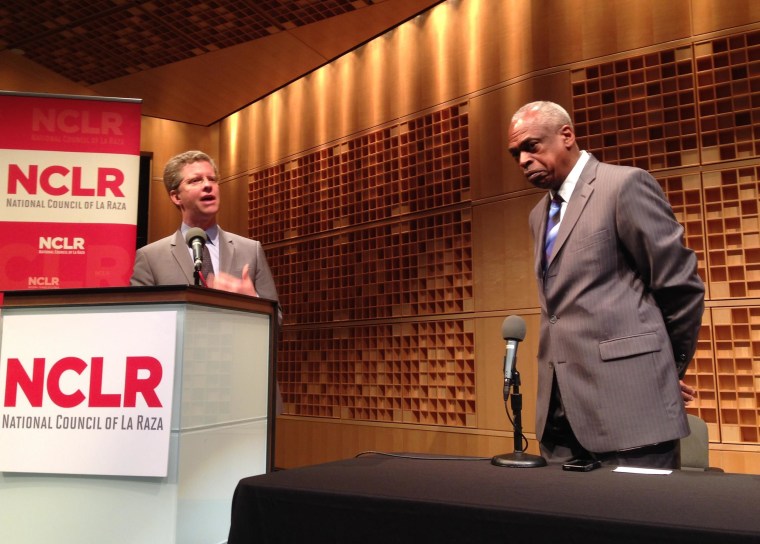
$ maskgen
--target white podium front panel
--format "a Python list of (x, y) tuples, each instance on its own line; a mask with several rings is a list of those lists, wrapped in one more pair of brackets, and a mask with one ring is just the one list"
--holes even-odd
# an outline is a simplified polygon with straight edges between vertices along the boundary
[[(3, 315), (2, 320), (0, 350), (0, 415), (0, 472), (151, 477), (167, 476), (176, 349), (177, 310), (129, 312), (77, 311), (62, 313), (54, 309), (33, 313)], [(144, 451), (152, 452), (152, 456), (143, 456)]]
[[(177, 349), (167, 478), (0, 473), (0, 542), (29, 543), (45, 542), (82, 543), (183, 543), (215, 544), (225, 542), (228, 535), (232, 495), (240, 478), (266, 473), (271, 431), (268, 410), (270, 384), (270, 319), (269, 315), (190, 304), (158, 304), (58, 307), (55, 312), (141, 312), (177, 310)], [(35, 312), (34, 308), (2, 309), (2, 316)]]

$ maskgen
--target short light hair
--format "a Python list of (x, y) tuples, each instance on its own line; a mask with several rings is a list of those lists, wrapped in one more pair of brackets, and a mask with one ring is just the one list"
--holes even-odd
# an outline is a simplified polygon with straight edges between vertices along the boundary
[(182, 181), (182, 170), (186, 165), (198, 162), (206, 162), (210, 163), (214, 170), (215, 175), (218, 176), (218, 170), (216, 165), (212, 158), (207, 154), (198, 150), (190, 150), (176, 155), (169, 160), (166, 165), (164, 170), (163, 181), (168, 193), (177, 189)]
[(553, 129), (558, 129), (565, 125), (567, 125), (573, 128), (573, 123), (571, 118), (567, 111), (561, 106), (553, 102), (547, 101), (535, 101), (524, 105), (515, 112), (511, 120), (512, 123), (523, 117), (530, 112), (534, 112), (540, 125), (545, 125)]

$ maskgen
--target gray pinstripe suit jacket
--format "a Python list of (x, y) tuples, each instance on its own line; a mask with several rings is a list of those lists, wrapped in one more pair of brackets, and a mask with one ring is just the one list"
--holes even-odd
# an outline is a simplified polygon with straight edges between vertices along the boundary
[(540, 441), (547, 418), (554, 372), (561, 392), (566, 415), (580, 443), (591, 452), (609, 452), (685, 437), (689, 431), (678, 381), (695, 352), (704, 306), (704, 286), (697, 273), (695, 253), (683, 245), (683, 231), (657, 182), (644, 170), (605, 164), (591, 157), (582, 173), (562, 219), (552, 255), (544, 273), (541, 259), (549, 199), (548, 195), (530, 212), (529, 223), (535, 244), (535, 272), (538, 279), (541, 312), (538, 363), (538, 384), (536, 430)]

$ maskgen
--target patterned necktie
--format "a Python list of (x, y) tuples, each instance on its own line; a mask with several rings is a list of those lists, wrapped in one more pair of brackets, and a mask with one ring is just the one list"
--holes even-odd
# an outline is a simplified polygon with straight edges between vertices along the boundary
[(203, 276), (204, 280), (208, 280), (210, 274), (214, 273), (213, 265), (210, 253), (206, 243), (204, 244), (202, 250), (202, 265), (201, 272)]
[(555, 240), (559, 229), (560, 219), (560, 211), (563, 199), (557, 192), (551, 201), (547, 223), (545, 241), (545, 258), (544, 262), (548, 263), (551, 256)]

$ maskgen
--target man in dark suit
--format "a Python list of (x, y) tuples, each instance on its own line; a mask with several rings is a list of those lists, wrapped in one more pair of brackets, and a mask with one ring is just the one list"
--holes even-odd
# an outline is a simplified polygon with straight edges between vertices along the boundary
[(565, 110), (552, 102), (534, 102), (521, 107), (511, 119), (508, 140), (509, 151), (532, 184), (548, 192), (528, 216), (535, 245), (534, 267), (538, 282), (541, 312), (539, 349), (536, 430), (542, 453), (551, 463), (577, 458), (597, 458), (606, 464), (662, 468), (680, 467), (678, 441), (689, 433), (684, 404), (695, 391), (679, 381), (695, 352), (704, 306), (704, 286), (696, 271), (696, 255), (683, 245), (683, 231), (656, 180), (644, 170), (601, 163), (577, 146), (572, 121)]
[(261, 242), (223, 231), (217, 224), (216, 218), (220, 203), (217, 168), (212, 158), (202, 151), (187, 151), (169, 159), (164, 171), (164, 182), (170, 198), (182, 214), (182, 224), (174, 234), (150, 244), (137, 250), (131, 281), (131, 285), (177, 285), (194, 283), (194, 269), (191, 250), (185, 240), (185, 233), (192, 227), (202, 228), (208, 236), (208, 248), (214, 271), (207, 279), (208, 287), (256, 296), (277, 301), (278, 297), (274, 281)]

